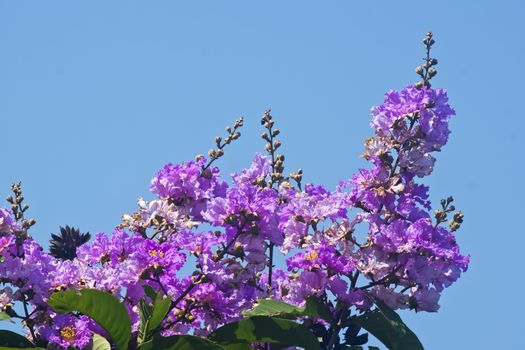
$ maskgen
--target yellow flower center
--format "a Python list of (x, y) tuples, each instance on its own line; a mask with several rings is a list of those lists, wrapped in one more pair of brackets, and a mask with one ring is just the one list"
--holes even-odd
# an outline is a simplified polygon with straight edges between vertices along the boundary
[(75, 328), (68, 326), (66, 326), (60, 329), (60, 334), (63, 340), (67, 341), (71, 341), (75, 339), (76, 335), (76, 331)]
[(149, 250), (148, 252), (149, 256), (154, 257), (162, 257), (160, 258), (164, 257), (164, 252), (156, 250)]
[(318, 257), (318, 252), (316, 250), (312, 250), (312, 251), (305, 253), (305, 259), (311, 261), (313, 263), (315, 263), (317, 261)]

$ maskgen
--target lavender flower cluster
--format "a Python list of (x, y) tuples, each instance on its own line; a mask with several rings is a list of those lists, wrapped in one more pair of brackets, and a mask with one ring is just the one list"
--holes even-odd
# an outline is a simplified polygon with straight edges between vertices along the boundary
[[(419, 85), (388, 92), (383, 103), (373, 108), (371, 125), (376, 135), (366, 140), (364, 158), (370, 162), (370, 168), (360, 170), (332, 191), (321, 185), (293, 183), (292, 179), (276, 175), (285, 158), (271, 151), (269, 155), (256, 154), (250, 166), (234, 174), (230, 183), (222, 179), (219, 169), (201, 156), (192, 161), (164, 166), (151, 181), (151, 190), (157, 198), (150, 201), (139, 199), (137, 212), (123, 216), (122, 222), (110, 236), (99, 232), (91, 243), (80, 246), (74, 260), (55, 259), (31, 238), (20, 234), (24, 229), (9, 210), (0, 208), (0, 311), (11, 310), (17, 301), (29, 309), (29, 318), (24, 319), (29, 339), (55, 349), (86, 348), (94, 332), (104, 335), (104, 330), (86, 316), (56, 314), (45, 302), (53, 292), (68, 289), (94, 288), (109, 292), (121, 299), (127, 307), (135, 333), (139, 323), (139, 301), (145, 297), (144, 286), (149, 286), (172, 300), (169, 312), (161, 327), (163, 335), (180, 334), (206, 335), (221, 325), (240, 318), (242, 312), (250, 309), (258, 298), (272, 298), (301, 306), (310, 295), (320, 297), (332, 311), (343, 308), (360, 312), (372, 308), (371, 294), (392, 308), (434, 312), (438, 310), (441, 293), (467, 270), (469, 257), (461, 254), (454, 235), (458, 223), (453, 219), (449, 228), (440, 211), (433, 220), (427, 187), (417, 181), (431, 174), (435, 164), (434, 155), (448, 142), (450, 117), (455, 113), (449, 105), (446, 91)], [(274, 267), (275, 255), (284, 255), (286, 266)], [(194, 272), (186, 276), (180, 272), (186, 265)]]

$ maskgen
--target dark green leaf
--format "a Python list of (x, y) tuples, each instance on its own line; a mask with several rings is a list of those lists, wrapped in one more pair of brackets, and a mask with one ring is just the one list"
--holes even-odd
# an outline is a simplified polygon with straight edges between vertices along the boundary
[(111, 346), (109, 342), (102, 336), (98, 334), (94, 333), (93, 335), (93, 339), (92, 350), (111, 350)]
[(94, 320), (108, 332), (116, 346), (117, 350), (126, 350), (131, 334), (131, 325), (129, 316), (125, 307), (116, 297), (109, 293), (91, 289), (84, 289), (79, 291), (69, 290), (55, 293), (49, 298), (48, 303), (56, 312), (65, 313), (76, 311), (80, 312), (90, 317)]
[(35, 346), (23, 336), (8, 330), (0, 330), (0, 346), (4, 347), (21, 348), (31, 348)]
[(304, 316), (308, 316), (323, 319), (330, 323), (333, 322), (330, 312), (324, 303), (317, 298), (311, 297), (307, 298), (305, 307), (303, 308), (276, 300), (263, 299), (259, 299), (253, 309), (242, 314), (246, 317), (257, 316), (274, 316), (282, 318), (295, 318)]
[(153, 301), (151, 302), (155, 302), (158, 296), (158, 295), (152, 287), (148, 285), (144, 285), (143, 287), (145, 294)]
[[(188, 335), (175, 335), (177, 336), (164, 337), (156, 336), (151, 340), (142, 344), (139, 348), (139, 350), (224, 350), (225, 348), (207, 339)], [(226, 348), (229, 350), (242, 350), (242, 348)]]
[(352, 322), (360, 326), (368, 331), (372, 334), (391, 350), (423, 350), (423, 346), (415, 334), (406, 326), (397, 313), (390, 308), (385, 304), (376, 298), (372, 298), (377, 307), (376, 309), (365, 313), (352, 319)]
[[(236, 344), (222, 345), (223, 349), (228, 350), (251, 350), (253, 349), (252, 346), (247, 343), (240, 343)], [(272, 350), (274, 350), (273, 347)], [(275, 350), (277, 350), (276, 348)]]
[(316, 337), (307, 329), (298, 323), (288, 320), (263, 316), (255, 316), (250, 318), (225, 325), (213, 332), (208, 338), (220, 344), (228, 344), (245, 343), (262, 342), (276, 344), (289, 347), (294, 346), (302, 347), (308, 350), (318, 350), (320, 347)]

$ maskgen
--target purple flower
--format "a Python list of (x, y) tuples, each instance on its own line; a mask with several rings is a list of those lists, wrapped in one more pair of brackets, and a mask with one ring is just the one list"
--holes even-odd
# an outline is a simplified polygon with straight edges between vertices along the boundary
[(20, 225), (15, 221), (11, 214), (8, 210), (4, 208), (0, 208), (0, 236), (2, 236), (9, 235), (14, 233), (14, 231), (21, 229)]
[(436, 312), (439, 308), (438, 302), (440, 298), (440, 293), (436, 289), (430, 288), (415, 288), (410, 294), (410, 302), (415, 310), (418, 311)]
[(0, 312), (5, 310), (8, 307), (12, 306), (12, 303), (14, 298), (13, 294), (13, 290), (9, 287), (4, 287), (6, 288), (0, 289)]
[(425, 88), (416, 88), (413, 86), (408, 86), (400, 91), (392, 90), (385, 94), (385, 98), (383, 104), (372, 108), (371, 112), (373, 117), (371, 126), (376, 129), (377, 134), (381, 136), (389, 136), (392, 131), (395, 138), (403, 142), (409, 134), (408, 127), (406, 121), (406, 116), (415, 112), (419, 112), (428, 104), (432, 101), (432, 90)]
[(242, 169), (240, 173), (232, 174), (232, 178), (235, 185), (239, 187), (245, 185), (255, 185), (258, 180), (263, 180), (270, 174), (271, 170), (271, 160), (266, 157), (261, 155), (260, 153), (256, 153), (250, 167), (247, 169)]
[(195, 201), (223, 195), (227, 185), (219, 178), (219, 169), (215, 167), (210, 168), (203, 172), (203, 168), (206, 163), (206, 159), (202, 156), (193, 161), (188, 161), (182, 164), (175, 164), (169, 163), (162, 168), (152, 180), (150, 188), (152, 192), (162, 198), (169, 198), (180, 201), (191, 200)]
[(281, 252), (286, 253), (291, 249), (300, 247), (307, 239), (309, 225), (315, 229), (317, 226), (321, 226), (321, 222), (326, 220), (330, 222), (335, 222), (336, 220), (346, 218), (347, 212), (347, 207), (349, 203), (347, 195), (338, 191), (334, 192), (327, 191), (323, 186), (314, 186), (307, 183), (305, 192), (296, 192), (294, 197), (289, 199), (288, 203), (281, 209), (279, 229), (284, 233), (284, 241), (281, 247)]
[(52, 325), (43, 327), (40, 332), (45, 339), (51, 344), (53, 344), (63, 349), (67, 349), (71, 347), (77, 347), (81, 349), (87, 349), (91, 342), (93, 333), (90, 329), (90, 327), (93, 322), (86, 316), (81, 316), (77, 318), (71, 315), (56, 314), (52, 319)]
[(240, 229), (251, 234), (257, 234), (278, 244), (282, 242), (282, 234), (278, 227), (279, 221), (278, 194), (275, 190), (267, 188), (261, 188), (251, 185), (244, 185), (239, 187), (233, 187), (229, 188), (224, 198), (215, 198), (210, 201), (206, 212), (203, 212), (203, 218), (210, 223), (217, 226), (224, 226), (229, 228), (228, 241)]

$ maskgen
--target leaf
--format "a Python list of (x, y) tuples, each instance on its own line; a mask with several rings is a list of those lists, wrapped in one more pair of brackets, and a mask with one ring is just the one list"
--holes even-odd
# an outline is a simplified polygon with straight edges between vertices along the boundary
[(32, 348), (35, 346), (23, 336), (8, 330), (0, 330), (0, 347), (25, 348)]
[(153, 307), (147, 303), (144, 299), (141, 299), (139, 303), (139, 312), (140, 322), (138, 330), (138, 337), (137, 339), (139, 344), (143, 342), (147, 339), (147, 330), (149, 326), (149, 321), (152, 315)]
[(365, 329), (372, 334), (391, 350), (423, 350), (423, 346), (415, 334), (406, 326), (397, 313), (377, 298), (371, 297), (377, 307), (375, 310), (366, 312), (365, 314), (355, 317), (351, 321)]
[(8, 321), (12, 323), (14, 323), (14, 321), (12, 321), (11, 317), (5, 312), (0, 312), (0, 321)]
[(298, 307), (278, 300), (260, 299), (252, 310), (244, 312), (243, 316), (247, 317), (256, 316), (274, 316), (284, 318), (295, 318), (305, 316), (320, 318), (332, 324), (333, 322), (330, 312), (324, 303), (322, 303), (318, 298), (310, 297), (306, 299), (306, 304), (304, 308)]
[(155, 330), (159, 326), (166, 316), (169, 311), (172, 300), (168, 296), (168, 298), (162, 300), (155, 303), (149, 323), (149, 327), (147, 329), (148, 333)]
[(158, 295), (152, 287), (148, 285), (144, 285), (143, 287), (145, 294), (153, 301), (151, 302), (155, 302), (158, 296)]
[(251, 350), (253, 349), (252, 346), (247, 343), (239, 343), (237, 344), (231, 344), (225, 345), (227, 344), (222, 345), (223, 349), (228, 350)]
[(250, 318), (222, 326), (211, 334), (208, 338), (218, 343), (225, 345), (229, 344), (261, 342), (276, 344), (287, 347), (296, 346), (302, 347), (308, 350), (320, 350), (318, 339), (306, 328), (295, 322), (288, 320), (263, 316), (255, 316)]
[(55, 293), (49, 298), (48, 303), (56, 312), (65, 313), (76, 311), (80, 312), (90, 317), (94, 320), (108, 332), (116, 346), (117, 350), (126, 350), (131, 334), (131, 325), (129, 316), (125, 307), (116, 297), (109, 293), (91, 289), (83, 289), (79, 291), (71, 290)]
[(96, 333), (93, 334), (92, 346), (92, 350), (111, 350), (111, 346), (109, 342), (102, 336)]
[(151, 336), (153, 332), (157, 329), (166, 316), (170, 309), (171, 304), (172, 300), (169, 297), (160, 301), (155, 295), (153, 299), (153, 306), (149, 305), (143, 298), (140, 302), (140, 324), (138, 334), (138, 342), (141, 343), (148, 340)]
[[(141, 350), (224, 350), (225, 348), (215, 343), (207, 339), (189, 335), (176, 335), (168, 337), (156, 336), (151, 340), (142, 344), (138, 349)], [(242, 350), (242, 348), (226, 348), (229, 350)]]

